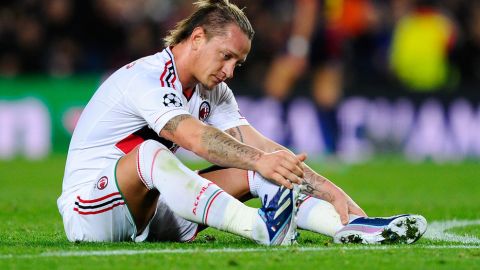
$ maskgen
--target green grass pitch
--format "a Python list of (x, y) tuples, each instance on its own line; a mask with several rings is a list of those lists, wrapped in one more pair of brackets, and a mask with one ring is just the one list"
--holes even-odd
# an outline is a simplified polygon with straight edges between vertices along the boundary
[[(375, 246), (345, 245), (332, 244), (331, 239), (305, 231), (300, 231), (299, 245), (293, 247), (269, 248), (259, 246), (248, 240), (212, 229), (202, 232), (194, 243), (108, 243), (100, 244), (67, 242), (56, 206), (56, 199), (60, 193), (65, 156), (59, 155), (43, 161), (29, 162), (20, 160), (0, 161), (0, 269), (210, 269), (397, 269), (480, 269), (480, 165), (474, 161), (452, 164), (438, 165), (430, 163), (412, 164), (396, 159), (380, 159), (362, 165), (348, 166), (330, 162), (319, 162), (311, 165), (342, 187), (349, 194), (372, 216), (384, 216), (400, 213), (421, 213), (432, 223), (455, 220), (468, 222), (444, 231), (440, 239), (423, 238), (414, 245)], [(447, 234), (451, 236), (473, 240), (469, 242), (455, 242), (446, 238)]]

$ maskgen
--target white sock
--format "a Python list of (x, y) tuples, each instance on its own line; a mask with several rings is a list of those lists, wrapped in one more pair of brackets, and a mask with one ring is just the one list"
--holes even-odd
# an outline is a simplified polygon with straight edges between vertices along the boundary
[(252, 231), (257, 229), (258, 226), (264, 226), (258, 213), (257, 209), (245, 206), (244, 204), (225, 192), (216, 185), (208, 180), (201, 177), (181, 163), (170, 151), (161, 144), (152, 140), (147, 140), (141, 144), (138, 150), (137, 165), (138, 175), (147, 188), (156, 188), (159, 192), (169, 207), (177, 214), (186, 219), (194, 222), (203, 224), (249, 238), (253, 240)]
[(309, 196), (305, 195), (302, 195), (299, 200), (300, 200), (299, 210), (297, 214), (297, 224), (300, 228), (333, 237), (335, 233), (344, 227), (342, 223), (339, 215), (335, 209), (333, 205), (326, 201)]
[[(299, 206), (297, 214), (297, 226), (301, 229), (309, 230), (329, 236), (333, 236), (337, 231), (344, 227), (341, 222), (340, 217), (334, 208), (333, 205), (325, 201), (305, 195), (301, 195), (299, 199)], [(257, 173), (252, 171), (248, 171), (248, 178), (250, 189), (252, 196), (260, 198), (263, 205), (263, 199), (266, 194), (270, 196), (278, 190), (278, 186), (270, 182)]]
[[(258, 173), (254, 171), (248, 171), (247, 174), (250, 190), (252, 196), (260, 198), (262, 205), (264, 205), (269, 202), (271, 198), (273, 198), (278, 191), (279, 185), (273, 183), (267, 180), (262, 176)], [(265, 197), (268, 199), (265, 201)]]

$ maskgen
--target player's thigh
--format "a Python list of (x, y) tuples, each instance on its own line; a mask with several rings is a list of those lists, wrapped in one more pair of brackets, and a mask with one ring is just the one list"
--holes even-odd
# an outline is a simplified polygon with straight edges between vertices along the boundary
[(119, 189), (116, 181), (115, 172), (116, 162), (113, 162), (100, 173), (93, 185), (82, 188), (74, 194), (75, 198), (74, 202), (71, 208), (66, 211), (64, 215), (64, 220), (67, 237), (70, 241), (90, 241), (97, 242), (128, 241), (134, 239), (136, 232), (136, 228), (126, 203)]
[(216, 166), (212, 166), (212, 167), (199, 171), (200, 176), (209, 180), (218, 185), (222, 189), (231, 195), (238, 199), (244, 198), (246, 196), (250, 194), (249, 181), (249, 177), (251, 177), (251, 172), (245, 170), (234, 168), (224, 168)]
[[(120, 159), (116, 168), (116, 173), (118, 186), (134, 218), (135, 223), (140, 231), (143, 229), (154, 214), (156, 202), (158, 197), (158, 193), (155, 189), (149, 190), (139, 177), (138, 166), (138, 162), (139, 147), (136, 147), (135, 149)], [(159, 143), (157, 147), (162, 147)]]

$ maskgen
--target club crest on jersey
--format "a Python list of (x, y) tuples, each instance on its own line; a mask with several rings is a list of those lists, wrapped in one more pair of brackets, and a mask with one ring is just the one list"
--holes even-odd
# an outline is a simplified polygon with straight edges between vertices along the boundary
[(164, 95), (163, 100), (163, 104), (167, 107), (182, 107), (182, 103), (180, 98), (176, 95), (173, 93), (168, 93)]
[(199, 111), (199, 118), (202, 122), (203, 121), (209, 116), (211, 109), (210, 105), (208, 101), (203, 101), (200, 106)]
[(108, 177), (106, 176), (102, 176), (104, 177), (101, 177), (98, 181), (96, 185), (97, 189), (102, 190), (106, 188), (108, 184)]

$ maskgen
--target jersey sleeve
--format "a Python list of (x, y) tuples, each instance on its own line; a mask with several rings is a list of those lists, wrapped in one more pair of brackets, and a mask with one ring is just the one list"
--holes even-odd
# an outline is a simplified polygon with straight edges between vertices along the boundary
[(218, 91), (218, 96), (216, 97), (215, 104), (213, 107), (211, 115), (207, 118), (207, 123), (221, 130), (226, 130), (238, 126), (245, 125), (249, 125), (248, 121), (241, 114), (239, 108), (232, 91), (227, 85), (223, 83), (219, 87)]
[(162, 87), (151, 82), (143, 82), (134, 84), (136, 89), (137, 90), (129, 91), (127, 97), (131, 105), (138, 115), (145, 119), (151, 129), (152, 129), (158, 134), (169, 120), (176, 116), (184, 114), (190, 114), (186, 108), (186, 105), (180, 94), (174, 88)]

